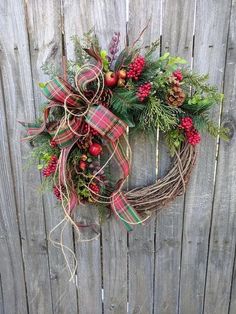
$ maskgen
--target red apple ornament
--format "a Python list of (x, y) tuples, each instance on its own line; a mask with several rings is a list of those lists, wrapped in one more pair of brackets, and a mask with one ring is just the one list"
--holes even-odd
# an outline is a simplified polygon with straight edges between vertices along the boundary
[(100, 144), (96, 143), (92, 143), (89, 147), (89, 153), (93, 156), (97, 156), (101, 154), (102, 150), (102, 146)]
[(105, 86), (109, 87), (113, 87), (116, 86), (118, 79), (118, 78), (117, 74), (111, 71), (110, 71), (106, 73), (105, 76), (105, 81), (104, 79)]

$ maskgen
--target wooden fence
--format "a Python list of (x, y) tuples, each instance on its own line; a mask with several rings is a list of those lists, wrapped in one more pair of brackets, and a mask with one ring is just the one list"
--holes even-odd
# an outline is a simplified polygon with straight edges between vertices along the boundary
[[(235, 222), (236, 196), (236, 139), (234, 133), (236, 126), (236, 1), (230, 0), (33, 0), (1, 0), (0, 7), (0, 188), (0, 314), (30, 313), (93, 314), (107, 313), (173, 314), (177, 313), (188, 314), (236, 314)], [(65, 243), (75, 250), (79, 263), (77, 274), (77, 284), (68, 281), (69, 277), (62, 254), (48, 242), (48, 233), (63, 217), (62, 210), (56, 206), (51, 194), (42, 198), (36, 191), (41, 179), (37, 170), (25, 168), (25, 157), (30, 149), (27, 145), (19, 144), (23, 129), (18, 125), (17, 120), (33, 121), (43, 98), (37, 86), (38, 82), (48, 79), (39, 68), (43, 62), (53, 60), (60, 66), (64, 50), (69, 58), (73, 58), (73, 47), (69, 37), (75, 34), (80, 35), (93, 26), (105, 49), (113, 33), (119, 29), (124, 46), (127, 31), (130, 40), (136, 37), (151, 17), (150, 25), (143, 38), (144, 45), (160, 37), (160, 53), (168, 51), (186, 58), (194, 69), (203, 73), (209, 72), (211, 83), (216, 84), (225, 94), (224, 104), (213, 112), (213, 116), (230, 129), (230, 142), (218, 142), (204, 136), (200, 146), (197, 165), (186, 195), (177, 199), (170, 207), (165, 209), (148, 225), (136, 228), (128, 236), (113, 219), (103, 225), (100, 240), (89, 243), (79, 243), (73, 240), (72, 229), (66, 228)], [(158, 175), (162, 175), (168, 165), (167, 151), (160, 140), (155, 148), (144, 135), (142, 138), (129, 138), (134, 157), (132, 172), (129, 182), (130, 186), (144, 185), (154, 181), (156, 177), (156, 148), (158, 148)], [(88, 207), (79, 212), (88, 217), (93, 214)]]

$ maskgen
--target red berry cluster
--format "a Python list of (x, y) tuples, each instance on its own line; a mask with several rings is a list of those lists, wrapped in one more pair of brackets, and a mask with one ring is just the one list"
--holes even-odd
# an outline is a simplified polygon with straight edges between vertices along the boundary
[(183, 79), (183, 75), (181, 71), (179, 70), (177, 70), (173, 72), (173, 76), (179, 81), (182, 81)]
[(84, 123), (82, 127), (81, 132), (83, 134), (87, 134), (88, 132), (92, 135), (94, 136), (98, 135), (98, 132), (87, 124), (88, 123)]
[(186, 136), (189, 144), (194, 145), (198, 144), (200, 142), (201, 138), (201, 137), (197, 130), (194, 128), (192, 118), (190, 117), (185, 117), (181, 119), (181, 122), (179, 126), (182, 129), (184, 129), (185, 133)]
[(89, 187), (94, 193), (99, 194), (100, 190), (99, 186), (95, 183), (90, 183)]
[(187, 131), (188, 130), (190, 130), (193, 126), (193, 122), (191, 117), (185, 117), (181, 119), (181, 122), (179, 127)]
[(47, 166), (44, 168), (43, 168), (42, 172), (43, 176), (47, 177), (54, 173), (56, 171), (57, 163), (58, 161), (57, 156), (53, 155), (50, 159)]
[(146, 82), (148, 83), (145, 83), (140, 86), (139, 86), (137, 94), (137, 96), (140, 101), (144, 101), (144, 99), (148, 97), (151, 91), (152, 86), (150, 82)]
[(81, 134), (87, 134), (89, 130), (89, 125), (87, 123), (83, 123), (81, 130)]
[(127, 73), (127, 77), (130, 78), (134, 78), (132, 79), (138, 80), (139, 77), (141, 73), (142, 72), (145, 65), (145, 58), (141, 56), (137, 56), (134, 60), (129, 66), (129, 69)]
[(53, 148), (56, 148), (57, 146), (57, 145), (56, 141), (52, 139), (50, 142), (50, 146)]
[(90, 133), (94, 136), (98, 135), (99, 134), (96, 130), (91, 127), (90, 128)]
[(194, 146), (199, 143), (200, 143), (201, 139), (201, 137), (199, 133), (198, 133), (196, 129), (193, 128), (186, 132), (186, 134), (189, 144), (193, 145)]
[(62, 200), (62, 196), (60, 190), (57, 186), (54, 186), (53, 188), (53, 192), (56, 197), (58, 200)]

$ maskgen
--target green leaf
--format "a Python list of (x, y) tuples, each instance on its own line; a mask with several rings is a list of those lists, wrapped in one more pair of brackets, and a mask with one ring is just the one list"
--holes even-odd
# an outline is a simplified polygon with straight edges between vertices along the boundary
[(45, 83), (40, 82), (38, 85), (39, 85), (39, 87), (43, 89), (44, 88), (47, 86), (47, 82)]

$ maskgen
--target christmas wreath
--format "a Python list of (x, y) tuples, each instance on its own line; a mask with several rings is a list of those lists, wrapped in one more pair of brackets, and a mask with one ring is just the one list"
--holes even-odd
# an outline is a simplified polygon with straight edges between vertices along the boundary
[[(52, 77), (48, 82), (38, 84), (47, 100), (42, 111), (42, 117), (33, 123), (20, 122), (26, 127), (27, 133), (25, 139), (29, 140), (33, 147), (31, 157), (36, 160), (44, 178), (44, 185), (51, 188), (64, 210), (67, 218), (77, 229), (85, 225), (80, 221), (73, 219), (78, 204), (92, 203), (99, 205), (99, 210), (102, 216), (109, 217), (108, 212), (113, 213), (124, 225), (128, 231), (132, 229), (132, 225), (140, 224), (158, 210), (183, 193), (192, 171), (196, 156), (196, 146), (201, 140), (200, 132), (208, 132), (213, 136), (227, 138), (227, 130), (211, 120), (209, 114), (211, 107), (221, 102), (223, 95), (207, 83), (207, 75), (200, 75), (192, 71), (185, 65), (186, 61), (166, 53), (160, 57), (154, 57), (159, 43), (155, 42), (144, 49), (140, 47), (138, 41), (118, 53), (120, 34), (115, 32), (107, 51), (101, 49), (95, 35), (91, 31), (82, 38), (74, 37), (75, 51), (75, 61), (67, 60), (63, 78), (52, 64), (43, 64), (43, 70)], [(122, 187), (130, 172), (130, 152), (127, 137), (127, 132), (156, 134), (157, 128), (162, 132), (172, 157), (172, 164), (167, 174), (152, 185), (135, 189), (125, 192)], [(109, 170), (110, 160), (115, 160), (120, 170), (120, 175), (116, 179)]]

